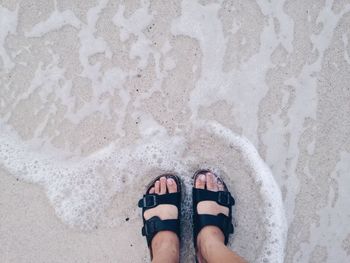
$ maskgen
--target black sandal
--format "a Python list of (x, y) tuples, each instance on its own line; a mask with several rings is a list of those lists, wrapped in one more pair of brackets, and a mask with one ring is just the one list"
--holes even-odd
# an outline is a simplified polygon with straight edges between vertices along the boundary
[[(171, 174), (162, 174), (153, 180), (147, 187), (146, 194), (144, 194), (142, 199), (140, 199), (138, 203), (138, 207), (142, 208), (142, 216), (143, 220), (142, 235), (146, 237), (147, 243), (150, 251), (151, 259), (152, 261), (153, 256), (151, 247), (151, 243), (153, 238), (158, 232), (167, 230), (176, 233), (180, 241), (180, 226), (181, 204), (181, 182), (178, 176)], [(173, 219), (161, 220), (157, 215), (145, 221), (144, 212), (149, 209), (156, 207), (161, 204), (170, 204), (176, 206), (178, 210), (178, 219)], [(154, 186), (155, 182), (162, 177), (169, 178), (175, 179), (174, 180), (177, 185), (177, 193), (167, 193), (162, 195), (154, 194), (149, 194), (149, 190)]]
[[(212, 171), (203, 169), (195, 172), (193, 178), (194, 180), (192, 197), (193, 199), (193, 228), (194, 246), (197, 251), (197, 237), (202, 228), (206, 226), (211, 225), (216, 226), (221, 229), (225, 237), (225, 244), (227, 246), (229, 235), (234, 233), (234, 228), (232, 222), (232, 207), (235, 203), (235, 201), (231, 194), (228, 190), (226, 185), (221, 178), (214, 174), (217, 179), (221, 181), (224, 187), (224, 191), (218, 191), (216, 192), (204, 189), (199, 189), (194, 187), (197, 179), (198, 175), (207, 173)], [(227, 216), (221, 213), (217, 215), (203, 214), (198, 215), (197, 208), (197, 204), (202, 201), (215, 201), (220, 205), (229, 208), (229, 215)]]

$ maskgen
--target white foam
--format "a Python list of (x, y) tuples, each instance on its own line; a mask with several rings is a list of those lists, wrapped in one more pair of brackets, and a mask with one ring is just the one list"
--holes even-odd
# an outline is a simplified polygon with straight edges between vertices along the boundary
[(10, 55), (8, 53), (5, 48), (5, 40), (9, 33), (10, 34), (15, 34), (17, 29), (17, 17), (18, 9), (11, 11), (7, 9), (0, 6), (0, 56), (2, 60), (2, 67), (7, 70), (9, 70), (15, 66), (15, 64), (12, 60)]
[[(350, 180), (349, 174), (350, 168), (350, 154), (345, 151), (340, 153), (340, 158), (334, 170), (330, 175), (330, 182), (337, 181), (337, 183), (330, 183), (331, 188), (327, 204), (316, 212), (319, 217), (319, 224), (312, 224), (310, 231), (311, 235), (308, 242), (301, 242), (301, 257), (305, 263), (306, 262), (311, 261), (311, 256), (308, 252), (318, 246), (322, 246), (327, 247), (328, 259), (337, 259), (338, 262), (347, 262), (349, 257), (348, 253), (342, 248), (343, 245), (341, 241), (346, 240), (350, 229), (348, 222), (350, 217), (350, 210), (348, 209), (350, 202), (350, 194), (349, 190)], [(332, 243), (332, 247), (328, 245)]]
[[(228, 39), (223, 32), (222, 23), (218, 15), (219, 10), (221, 7), (220, 3), (215, 3), (206, 5), (202, 5), (196, 1), (185, 1), (181, 2), (182, 10), (182, 15), (173, 20), (171, 30), (174, 35), (184, 35), (198, 40), (203, 56), (200, 77), (196, 83), (196, 87), (191, 93), (191, 98), (189, 103), (191, 110), (193, 119), (197, 118), (199, 107), (210, 105), (220, 100), (226, 101), (234, 106), (235, 121), (239, 127), (241, 127), (244, 134), (253, 141), (254, 145), (258, 144), (257, 132), (258, 120), (257, 122), (259, 103), (266, 93), (268, 88), (265, 82), (266, 73), (272, 64), (270, 58), (272, 53), (281, 41), (274, 31), (273, 18), (271, 14), (268, 25), (264, 28), (260, 36), (260, 48), (258, 52), (252, 56), (244, 63), (242, 63), (240, 69), (227, 72), (223, 72), (223, 66)], [(261, 6), (267, 5), (266, 10), (270, 5), (260, 2)], [(288, 41), (282, 41), (287, 45)], [(266, 14), (270, 15), (271, 11)]]
[[(190, 160), (194, 157), (190, 156), (185, 157), (183, 153), (187, 145), (185, 138), (181, 137), (169, 137), (163, 129), (150, 117), (149, 121), (144, 121), (143, 132), (144, 140), (126, 148), (122, 148), (116, 144), (112, 144), (86, 158), (77, 158), (68, 161), (60, 152), (48, 152), (33, 145), (23, 144), (19, 138), (14, 138), (13, 131), (3, 125), (0, 128), (0, 161), (14, 175), (28, 181), (37, 183), (43, 186), (58, 216), (69, 225), (86, 229), (92, 228), (100, 221), (114, 194), (122, 189), (121, 177), (116, 175), (128, 173), (132, 180), (145, 173), (154, 167), (170, 171), (174, 169), (183, 174), (190, 173)], [(287, 229), (280, 191), (269, 169), (261, 159), (255, 148), (246, 138), (233, 134), (230, 130), (215, 122), (207, 123), (197, 123), (197, 127), (204, 128), (218, 139), (223, 139), (242, 154), (243, 159), (252, 171), (256, 185), (259, 186), (262, 199), (261, 205), (264, 209), (266, 217), (265, 226), (267, 232), (260, 258), (272, 262), (283, 262), (284, 250)], [(141, 162), (141, 169), (137, 169), (136, 174), (133, 167), (126, 172), (128, 164)], [(107, 171), (101, 173), (101, 168)]]
[[(176, 65), (172, 57), (164, 57), (162, 70), (160, 59), (172, 49), (168, 39), (159, 52), (153, 47), (143, 31), (153, 19), (149, 1), (141, 1), (141, 5), (129, 18), (124, 17), (125, 5), (120, 5), (112, 21), (121, 31), (120, 39), (125, 42), (133, 36), (137, 39), (131, 44), (129, 55), (131, 59), (138, 59), (138, 68), (146, 68), (150, 54), (155, 58), (155, 69), (157, 78), (149, 90), (135, 99), (131, 104), (137, 109), (132, 112), (127, 112), (131, 96), (124, 84), (127, 79), (135, 76), (136, 69), (126, 72), (117, 66), (103, 69), (100, 63), (90, 64), (89, 57), (101, 53), (107, 60), (112, 58), (112, 53), (107, 43), (101, 36), (97, 36), (96, 23), (109, 2), (105, 0), (87, 11), (87, 22), (83, 23), (69, 10), (52, 12), (48, 19), (36, 25), (24, 36), (34, 38), (47, 37), (47, 33), (59, 30), (68, 25), (76, 29), (80, 44), (79, 53), (79, 61), (82, 67), (81, 77), (91, 80), (92, 95), (90, 101), (77, 110), (71, 93), (72, 81), (65, 78), (66, 70), (59, 65), (60, 57), (47, 47), (53, 59), (46, 65), (39, 63), (31, 82), (17, 98), (11, 109), (15, 109), (22, 101), (28, 99), (35, 91), (40, 90), (39, 96), (44, 102), (51, 93), (67, 108), (64, 118), (76, 124), (95, 112), (103, 114), (107, 119), (111, 119), (111, 111), (119, 117), (115, 125), (118, 134), (122, 139), (127, 136), (123, 128), (124, 121), (128, 113), (142, 119), (138, 126), (140, 138), (131, 145), (123, 146), (120, 141), (116, 141), (84, 158), (73, 153), (61, 152), (43, 143), (44, 139), (39, 138), (51, 115), (47, 115), (35, 132), (34, 139), (37, 143), (22, 141), (11, 128), (5, 124), (8, 118), (0, 119), (0, 163), (14, 175), (27, 181), (39, 184), (44, 188), (51, 203), (59, 217), (70, 226), (85, 229), (90, 229), (103, 219), (105, 210), (110, 204), (112, 198), (127, 185), (154, 168), (168, 171), (175, 170), (183, 174), (190, 174), (195, 156), (184, 156), (186, 149), (191, 147), (184, 131), (177, 131), (178, 136), (169, 136), (165, 127), (161, 126), (150, 113), (137, 111), (141, 100), (149, 97), (156, 90), (161, 90), (163, 80)], [(222, 24), (218, 16), (219, 4), (202, 5), (193, 1), (182, 1), (182, 15), (172, 22), (172, 32), (176, 35), (184, 35), (196, 39), (199, 43), (203, 57), (200, 77), (191, 95), (189, 105), (193, 114), (187, 128), (199, 133), (203, 128), (218, 140), (223, 140), (241, 152), (243, 159), (251, 170), (262, 199), (262, 206), (267, 218), (264, 227), (267, 232), (258, 261), (283, 262), (283, 255), (287, 230), (280, 191), (269, 169), (263, 161), (250, 141), (233, 133), (227, 128), (215, 122), (198, 122), (199, 107), (224, 99), (237, 108), (238, 125), (243, 126), (243, 132), (256, 144), (257, 121), (245, 121), (257, 118), (258, 103), (265, 94), (267, 88), (264, 82), (266, 71), (271, 64), (270, 57), (274, 47), (281, 43), (290, 49), (291, 35), (282, 40), (273, 33), (272, 17), (277, 15), (269, 11), (270, 5), (261, 8), (270, 16), (268, 25), (261, 34), (261, 46), (259, 52), (242, 65), (241, 70), (224, 73), (222, 69), (226, 46), (226, 40), (222, 30)], [(5, 55), (1, 50), (4, 41), (9, 32), (13, 33), (18, 14), (0, 10), (12, 19), (3, 22), (8, 26), (0, 32), (0, 53), (2, 59)], [(99, 98), (104, 94), (116, 94), (121, 98), (120, 104), (111, 109), (106, 101), (100, 103)], [(290, 21), (282, 26), (281, 32), (290, 32)], [(124, 174), (129, 174), (125, 183), (122, 179)], [(275, 9), (283, 9), (280, 3)], [(53, 106), (51, 114), (57, 110)], [(194, 64), (193, 71), (198, 70)]]
[(350, 57), (349, 53), (350, 47), (347, 35), (345, 33), (344, 35), (343, 33), (342, 38), (344, 45), (344, 58), (346, 62), (350, 65)]
[[(25, 144), (16, 136), (14, 131), (2, 124), (0, 128), (0, 157), (1, 163), (12, 175), (27, 181), (37, 183), (43, 186), (58, 216), (68, 225), (85, 229), (90, 229), (96, 225), (104, 211), (108, 206), (113, 195), (122, 188), (120, 173), (127, 168), (127, 164), (139, 161), (144, 162), (144, 169), (157, 166), (169, 170), (173, 167), (176, 160), (172, 152), (175, 147), (180, 154), (182, 138), (169, 138), (164, 134), (157, 133), (150, 137), (146, 135), (148, 143), (136, 144), (124, 149), (112, 144), (86, 158), (81, 158), (67, 159), (67, 155), (59, 151), (50, 152), (35, 144)], [(135, 171), (130, 171), (130, 179), (136, 179)], [(108, 169), (108, 174), (102, 174), (101, 169)], [(157, 162), (158, 158), (163, 158), (163, 164)], [(143, 174), (141, 170), (136, 170), (138, 174)]]
[[(276, 127), (282, 127), (291, 135), (288, 144), (288, 149), (284, 150), (276, 150), (279, 152), (267, 152), (267, 160), (278, 157), (281, 158), (279, 153), (283, 152), (287, 153), (283, 160), (288, 160), (289, 164), (286, 171), (282, 166), (283, 164), (279, 161), (280, 167), (276, 165), (275, 169), (275, 173), (289, 175), (283, 184), (286, 186), (294, 185), (288, 188), (285, 199), (285, 206), (289, 208), (287, 212), (287, 217), (290, 223), (294, 217), (293, 213), (295, 205), (295, 197), (300, 190), (297, 176), (289, 176), (294, 174), (299, 160), (299, 146), (300, 135), (305, 131), (305, 121), (307, 118), (316, 119), (317, 107), (317, 93), (318, 73), (321, 71), (325, 53), (331, 42), (335, 29), (343, 15), (350, 11), (350, 5), (346, 5), (342, 11), (337, 14), (332, 11), (332, 1), (327, 1), (323, 9), (317, 17), (316, 22), (324, 25), (319, 33), (311, 35), (311, 41), (314, 50), (319, 54), (317, 58), (312, 64), (306, 63), (302, 68), (301, 72), (296, 76), (286, 80), (284, 84), (287, 86), (289, 85), (295, 88), (295, 100), (288, 111), (288, 117), (289, 121), (287, 125), (278, 125), (276, 121), (270, 125), (269, 130), (264, 136), (265, 145), (278, 145), (278, 147), (283, 147), (282, 143), (276, 143), (277, 138), (276, 133)], [(283, 141), (284, 137), (279, 139)], [(274, 159), (272, 162), (277, 163)]]
[(126, 18), (124, 17), (125, 5), (120, 4), (117, 12), (113, 19), (114, 24), (119, 28), (120, 32), (120, 37), (123, 42), (129, 39), (130, 35), (132, 34), (137, 37), (136, 41), (131, 45), (130, 56), (131, 59), (140, 58), (138, 65), (139, 67), (143, 68), (147, 65), (148, 57), (152, 53), (151, 42), (145, 35), (143, 31), (153, 19), (153, 15), (149, 14), (148, 9), (150, 5), (150, 1), (141, 1), (141, 7), (134, 12), (130, 17)]
[(264, 210), (266, 214), (266, 220), (268, 221), (265, 226), (268, 232), (267, 238), (264, 243), (262, 251), (264, 252), (271, 251), (268, 253), (264, 253), (259, 257), (266, 262), (284, 262), (284, 253), (287, 235), (287, 225), (282, 198), (279, 186), (277, 184), (269, 168), (261, 158), (254, 146), (247, 138), (234, 134), (232, 131), (218, 123), (214, 122), (206, 122), (201, 124), (201, 126), (207, 129), (217, 136), (223, 138), (228, 142), (242, 154), (244, 160), (253, 172), (255, 183), (261, 186), (260, 191), (262, 198)]
[(26, 38), (27, 37), (40, 37), (49, 32), (58, 30), (65, 26), (69, 25), (75, 28), (80, 28), (81, 24), (81, 22), (75, 15), (71, 10), (66, 10), (62, 12), (55, 10), (46, 21), (41, 22), (37, 24), (32, 28), (30, 32), (25, 33)]
[[(119, 135), (123, 136), (122, 126), (121, 122), (126, 114), (125, 110), (129, 100), (129, 95), (123, 86), (124, 81), (128, 75), (116, 66), (102, 72), (100, 62), (93, 65), (88, 61), (90, 57), (96, 54), (104, 54), (106, 58), (111, 58), (112, 53), (106, 42), (103, 38), (96, 36), (96, 24), (102, 11), (106, 6), (108, 1), (100, 1), (98, 5), (88, 10), (87, 15), (87, 21), (85, 24), (77, 18), (72, 11), (66, 10), (62, 12), (55, 10), (48, 19), (35, 25), (30, 31), (26, 33), (26, 37), (41, 37), (50, 32), (58, 30), (64, 26), (71, 26), (77, 29), (80, 42), (79, 55), (79, 59), (83, 69), (81, 76), (91, 80), (93, 91), (93, 95), (88, 104), (84, 104), (80, 109), (76, 110), (74, 99), (71, 95), (71, 89), (72, 85), (71, 81), (65, 78), (65, 69), (59, 66), (60, 61), (57, 55), (52, 52), (52, 60), (49, 65), (42, 71), (42, 63), (39, 63), (35, 76), (32, 81), (30, 88), (18, 98), (13, 106), (14, 107), (23, 99), (33, 93), (33, 91), (39, 88), (47, 93), (53, 92), (58, 100), (67, 107), (67, 113), (65, 117), (73, 123), (77, 124), (95, 112), (99, 112), (108, 116), (111, 120), (111, 109), (107, 102), (101, 104), (99, 101), (100, 96), (105, 93), (112, 95), (114, 89), (118, 89), (118, 95), (122, 98), (122, 102), (115, 110), (118, 116), (117, 131)], [(60, 85), (57, 84), (59, 79)]]

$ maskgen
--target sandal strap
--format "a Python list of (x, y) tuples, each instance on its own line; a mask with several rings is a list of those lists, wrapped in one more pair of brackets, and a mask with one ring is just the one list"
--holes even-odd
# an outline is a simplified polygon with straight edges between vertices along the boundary
[[(148, 246), (151, 247), (151, 242), (156, 233), (167, 230), (167, 231), (171, 231), (175, 233), (180, 237), (180, 222), (179, 218), (177, 219), (173, 219), (161, 220), (157, 215), (147, 220), (144, 219), (144, 225), (142, 228), (142, 235), (146, 237)], [(177, 192), (175, 193), (170, 193), (162, 195), (152, 194), (146, 194), (140, 199), (138, 203), (138, 207), (142, 208), (144, 214), (145, 210), (151, 209), (161, 204), (168, 204), (176, 206), (180, 214), (181, 206), (181, 192)]]
[(151, 242), (153, 238), (158, 232), (163, 231), (171, 231), (177, 234), (180, 239), (180, 228), (179, 219), (172, 219), (162, 220), (157, 216), (155, 216), (145, 221), (142, 230), (142, 235), (146, 237), (148, 246), (150, 247), (151, 246)]
[(193, 188), (193, 202), (197, 204), (202, 201), (214, 201), (221, 205), (229, 208), (233, 206), (235, 203), (235, 201), (230, 192), (226, 191), (216, 191), (218, 192), (211, 191), (204, 189)]
[(138, 207), (143, 208), (143, 211), (150, 209), (157, 206), (161, 204), (168, 204), (173, 205), (177, 207), (179, 206), (181, 199), (181, 195), (180, 191), (175, 193), (170, 193), (162, 195), (152, 194), (146, 194), (140, 199), (138, 203)]
[(221, 213), (217, 215), (201, 214), (196, 214), (196, 223), (194, 227), (195, 234), (195, 238), (197, 238), (198, 234), (203, 227), (208, 226), (216, 226), (221, 229), (225, 237), (225, 244), (229, 243), (228, 242), (229, 235), (233, 233), (234, 232), (234, 228), (232, 222), (232, 218), (231, 216), (227, 216)]
[[(234, 227), (232, 223), (232, 206), (236, 203), (229, 191), (218, 191), (216, 192), (204, 189), (193, 188), (193, 206), (194, 216), (193, 220), (194, 228), (194, 240), (197, 240), (198, 233), (200, 232), (203, 227), (211, 225), (216, 226), (221, 230), (224, 235), (225, 239), (225, 244), (228, 244), (229, 235), (234, 232)], [(197, 208), (197, 204), (203, 201), (213, 201), (225, 207), (229, 208), (229, 215), (227, 216), (221, 213), (217, 215), (203, 214), (198, 214)], [(194, 244), (196, 248), (196, 241)]]

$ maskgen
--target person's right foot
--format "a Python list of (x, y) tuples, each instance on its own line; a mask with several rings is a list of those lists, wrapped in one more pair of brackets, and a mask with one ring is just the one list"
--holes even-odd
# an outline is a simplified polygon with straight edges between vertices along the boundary
[[(179, 241), (178, 237), (174, 232), (168, 231), (159, 231), (153, 238), (151, 244), (151, 248), (154, 255), (160, 249), (166, 247), (166, 250), (169, 250), (169, 253), (179, 254)], [(161, 220), (176, 219), (178, 218), (178, 209), (176, 206), (169, 204), (161, 204), (144, 212), (145, 221), (155, 216), (159, 217)], [(163, 176), (158, 179), (160, 180), (155, 181), (153, 186), (149, 190), (148, 194), (163, 195), (169, 193), (176, 193), (178, 190), (178, 186), (173, 178), (167, 178)]]
[[(153, 217), (153, 216), (157, 216), (161, 219), (163, 220), (170, 219), (174, 219), (178, 218), (178, 210), (176, 206), (168, 204), (162, 204), (150, 209), (148, 209), (144, 214), (145, 219), (147, 220)], [(154, 185), (151, 187), (148, 193), (149, 194), (163, 195), (169, 193), (175, 193), (178, 191), (178, 187), (174, 179), (172, 178), (167, 178), (163, 175), (159, 180), (155, 181)]]
[[(204, 172), (196, 177), (195, 186), (193, 187), (200, 189), (205, 189), (216, 192), (219, 191), (224, 191), (224, 186), (222, 181), (211, 172)], [(199, 233), (197, 237), (197, 246), (198, 250), (197, 253), (197, 257), (200, 263), (204, 263), (206, 262), (203, 257), (200, 249), (206, 240), (214, 237), (220, 239), (224, 244), (224, 235), (218, 227), (214, 226), (205, 226)], [(221, 205), (216, 202), (212, 201), (202, 201), (197, 204), (197, 210), (198, 214), (204, 214), (217, 215), (221, 213), (228, 216), (229, 212), (229, 208)]]

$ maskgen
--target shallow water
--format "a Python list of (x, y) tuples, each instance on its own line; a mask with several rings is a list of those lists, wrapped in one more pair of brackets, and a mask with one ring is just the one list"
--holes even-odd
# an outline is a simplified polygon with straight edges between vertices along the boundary
[(40, 185), (45, 192), (57, 216), (74, 231), (91, 231), (99, 227), (115, 229), (127, 213), (133, 219), (129, 226), (136, 233), (140, 227), (139, 211), (134, 207), (145, 186), (155, 175), (165, 171), (178, 173), (183, 179), (185, 195), (183, 234), (182, 258), (185, 263), (193, 260), (190, 219), (190, 201), (191, 176), (197, 168), (211, 168), (223, 177), (237, 200), (235, 211), (235, 233), (229, 245), (251, 262), (330, 262), (349, 259), (350, 228), (344, 225), (350, 214), (345, 209), (349, 204), (346, 191), (350, 145), (350, 92), (346, 87), (350, 74), (349, 43), (350, 5), (339, 1), (269, 1), (190, 1), (165, 3), (160, 1), (32, 1), (1, 1), (0, 9), (0, 164), (4, 170), (19, 179)]

